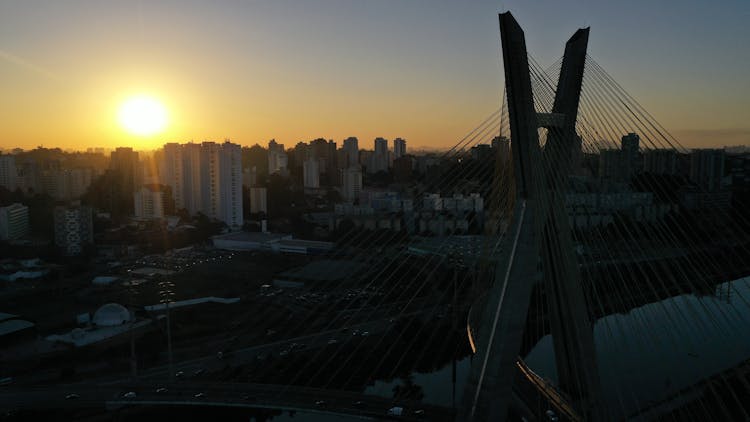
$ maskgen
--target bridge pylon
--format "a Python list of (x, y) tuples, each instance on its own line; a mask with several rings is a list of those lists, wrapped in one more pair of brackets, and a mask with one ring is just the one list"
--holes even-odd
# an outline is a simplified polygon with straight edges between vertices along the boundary
[[(544, 114), (535, 111), (524, 32), (509, 11), (499, 15), (515, 184), (515, 205), (510, 227), (504, 235), (500, 258), (484, 309), (480, 310), (482, 323), (476, 338), (477, 349), (459, 416), (460, 420), (497, 421), (506, 420), (512, 396), (516, 362), (521, 346), (532, 290), (537, 283), (543, 283), (550, 319), (560, 389), (570, 397), (573, 405), (583, 418), (600, 420), (602, 416), (601, 396), (591, 322), (588, 315), (564, 201), (565, 185), (571, 171), (570, 156), (579, 145), (575, 128), (587, 48), (589, 28), (580, 29), (567, 41), (552, 112)], [(547, 128), (548, 134), (544, 147), (540, 146), (538, 130), (541, 126)]]

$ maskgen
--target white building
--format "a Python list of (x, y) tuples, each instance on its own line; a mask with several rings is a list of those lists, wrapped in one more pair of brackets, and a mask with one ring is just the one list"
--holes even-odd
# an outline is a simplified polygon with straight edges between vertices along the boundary
[(162, 183), (171, 187), (176, 209), (186, 209), (191, 216), (199, 212), (223, 222), (234, 230), (240, 229), (243, 225), (241, 146), (227, 141), (221, 144), (213, 142), (178, 144), (165, 144), (164, 149), (164, 160), (161, 178)]
[(256, 213), (262, 212), (267, 214), (267, 189), (264, 187), (250, 187), (250, 201), (251, 213), (255, 214)]
[(307, 158), (303, 163), (303, 184), (305, 188), (314, 188), (316, 189), (320, 187), (320, 168), (318, 160), (314, 158)]
[(186, 189), (184, 183), (184, 169), (183, 146), (177, 143), (166, 143), (163, 148), (163, 168), (160, 175), (161, 183), (165, 185), (170, 186), (176, 209), (187, 209), (185, 198)]
[(342, 184), (342, 195), (346, 201), (351, 202), (358, 198), (361, 190), (362, 190), (362, 172), (360, 166), (351, 166), (343, 171)]
[(0, 240), (13, 240), (18, 239), (28, 234), (29, 230), (29, 214), (28, 207), (19, 203), (15, 203), (5, 207), (0, 207)]
[(82, 253), (86, 245), (93, 244), (93, 230), (92, 209), (88, 207), (77, 205), (59, 206), (55, 208), (54, 214), (55, 244), (60, 247), (65, 255), (78, 255)]
[(15, 161), (15, 157), (11, 155), (0, 155), (0, 187), (3, 187), (14, 192), (17, 187), (17, 171)]
[(224, 222), (233, 230), (240, 230), (243, 224), (241, 146), (226, 141), (222, 144), (211, 142), (202, 143), (201, 160), (201, 196), (203, 203), (201, 211), (208, 216)]
[(148, 220), (160, 219), (164, 218), (164, 193), (158, 185), (147, 185), (138, 190), (134, 194), (134, 214), (137, 219)]

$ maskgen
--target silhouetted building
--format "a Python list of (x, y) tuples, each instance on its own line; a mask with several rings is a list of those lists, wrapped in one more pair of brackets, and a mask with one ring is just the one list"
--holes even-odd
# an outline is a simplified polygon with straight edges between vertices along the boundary
[(15, 157), (11, 155), (0, 155), (0, 187), (3, 187), (9, 190), (14, 191), (18, 187), (17, 182), (17, 170), (16, 166)]
[(358, 140), (355, 136), (344, 139), (342, 148), (345, 154), (345, 162), (339, 163), (345, 168), (359, 164), (359, 155)]
[(712, 192), (721, 189), (721, 182), (724, 175), (725, 159), (724, 151), (720, 149), (694, 149), (690, 155), (690, 180), (698, 185), (703, 191)]
[(129, 147), (119, 147), (111, 153), (110, 169), (113, 170), (118, 182), (123, 188), (126, 193), (130, 194), (135, 191), (136, 186), (142, 185), (142, 173), (139, 167), (138, 153)]
[(278, 144), (273, 138), (268, 145), (268, 170), (269, 174), (283, 172), (287, 169), (288, 165), (288, 157), (284, 150), (284, 144)]
[(673, 149), (652, 149), (644, 152), (644, 172), (653, 174), (668, 175), (677, 175), (677, 152)]
[(29, 231), (29, 211), (28, 207), (19, 203), (15, 203), (5, 207), (0, 207), (0, 240), (13, 240), (21, 238), (27, 235)]
[(320, 187), (320, 176), (319, 161), (314, 158), (310, 158), (305, 160), (303, 164), (303, 186), (306, 188), (314, 188), (316, 189)]
[(473, 160), (483, 161), (488, 160), (494, 157), (495, 152), (490, 145), (486, 144), (479, 144), (472, 147), (470, 151), (471, 156)]
[(640, 139), (638, 135), (634, 133), (630, 133), (622, 137), (621, 144), (622, 176), (626, 181), (639, 173), (639, 141)]
[(342, 185), (342, 195), (346, 201), (352, 202), (359, 197), (359, 194), (362, 189), (362, 172), (360, 166), (353, 166), (343, 170)]
[(405, 155), (406, 153), (406, 142), (404, 139), (400, 138), (396, 138), (393, 142), (393, 157), (394, 161), (399, 158)]
[(375, 139), (374, 144), (374, 151), (371, 157), (370, 164), (368, 168), (368, 173), (376, 173), (382, 171), (388, 171), (389, 158), (388, 143), (386, 139), (380, 137)]
[(606, 180), (618, 181), (622, 179), (622, 175), (621, 158), (622, 154), (621, 150), (611, 149), (606, 149), (604, 150), (600, 150), (599, 159), (599, 178)]
[(411, 181), (412, 177), (412, 173), (414, 165), (414, 158), (409, 155), (405, 155), (396, 159), (395, 159), (393, 164), (394, 180), (399, 183), (403, 183)]
[(93, 230), (92, 209), (88, 207), (75, 204), (67, 206), (59, 206), (54, 209), (54, 217), (55, 245), (61, 249), (64, 255), (70, 256), (79, 255), (84, 252), (85, 247), (93, 243)]
[(262, 212), (267, 214), (268, 210), (267, 205), (267, 189), (264, 187), (250, 187), (250, 212), (254, 214)]

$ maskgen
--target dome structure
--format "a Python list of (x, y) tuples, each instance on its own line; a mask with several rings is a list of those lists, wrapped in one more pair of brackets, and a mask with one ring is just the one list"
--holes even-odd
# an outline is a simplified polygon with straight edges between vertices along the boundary
[(120, 325), (131, 320), (130, 312), (122, 305), (115, 303), (109, 303), (102, 306), (94, 313), (93, 322), (96, 326), (105, 327)]

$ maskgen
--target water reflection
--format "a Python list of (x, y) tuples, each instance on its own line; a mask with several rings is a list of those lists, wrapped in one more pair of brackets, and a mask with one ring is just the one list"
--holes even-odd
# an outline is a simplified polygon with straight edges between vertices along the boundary
[[(597, 321), (594, 328), (595, 343), (602, 386), (608, 408), (622, 416), (627, 415), (650, 403), (664, 399), (705, 378), (736, 366), (750, 357), (750, 339), (747, 335), (750, 318), (750, 305), (744, 298), (750, 298), (750, 276), (716, 287), (725, 294), (714, 296), (683, 295), (637, 308), (625, 315), (611, 315)], [(526, 358), (527, 364), (540, 375), (557, 381), (551, 336), (547, 335), (540, 340)]]
[[(422, 401), (431, 404), (443, 406), (450, 406), (454, 401), (454, 392), (452, 378), (452, 362), (449, 362), (439, 370), (429, 373), (413, 373), (411, 378), (413, 385), (419, 386), (423, 395)], [(365, 390), (365, 394), (376, 395), (389, 398), (394, 397), (394, 389), (405, 385), (410, 382), (402, 378), (384, 381), (376, 381), (374, 385), (369, 387)], [(455, 402), (457, 406), (460, 403), (461, 397), (468, 378), (471, 361), (470, 357), (465, 357), (460, 360), (456, 361), (456, 369)]]

